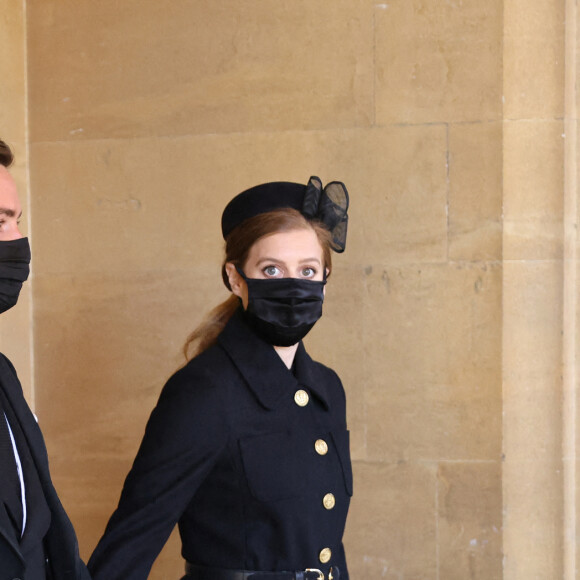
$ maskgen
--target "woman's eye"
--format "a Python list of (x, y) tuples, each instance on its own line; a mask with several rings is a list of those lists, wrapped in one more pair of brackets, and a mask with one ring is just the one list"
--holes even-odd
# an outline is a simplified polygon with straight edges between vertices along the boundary
[(310, 267), (308, 267), (302, 269), (302, 276), (306, 278), (308, 278), (313, 277), (316, 273), (315, 269)]
[(264, 274), (269, 277), (274, 277), (278, 275), (280, 271), (277, 266), (268, 266), (263, 269)]

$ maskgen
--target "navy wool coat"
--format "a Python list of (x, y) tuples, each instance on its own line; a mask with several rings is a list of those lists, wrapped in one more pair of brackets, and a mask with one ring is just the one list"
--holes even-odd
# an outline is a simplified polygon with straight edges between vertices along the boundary
[(282, 571), (317, 568), (328, 574), (331, 567), (339, 567), (342, 580), (348, 577), (342, 539), (352, 488), (352, 476), (343, 387), (335, 372), (311, 359), (300, 342), (292, 371), (288, 370), (274, 349), (254, 334), (238, 311), (220, 334), (217, 344), (199, 355), (169, 379), (148, 422), (142, 443), (124, 486), (120, 500), (88, 565), (94, 580), (144, 580), (176, 523), (182, 539), (182, 554), (186, 561), (202, 566), (241, 570)]

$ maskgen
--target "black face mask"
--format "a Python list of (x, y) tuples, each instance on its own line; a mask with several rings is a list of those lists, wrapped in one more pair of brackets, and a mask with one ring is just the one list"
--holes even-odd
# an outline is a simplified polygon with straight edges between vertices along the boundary
[(247, 283), (248, 291), (248, 304), (244, 314), (248, 325), (262, 338), (269, 343), (276, 346), (290, 346), (300, 341), (310, 330), (322, 315), (323, 291), (326, 281), (316, 281), (293, 278), (259, 279), (247, 278), (243, 271), (237, 268), (238, 272)]
[(4, 312), (14, 306), (17, 302), (22, 285), (29, 275), (29, 265), (31, 257), (30, 249), (28, 238), (20, 238), (20, 239), (8, 241), (0, 241), (0, 312)]

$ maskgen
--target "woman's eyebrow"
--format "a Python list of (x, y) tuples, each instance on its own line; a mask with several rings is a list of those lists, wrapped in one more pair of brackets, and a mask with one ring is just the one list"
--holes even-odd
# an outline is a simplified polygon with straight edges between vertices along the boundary
[(258, 265), (264, 262), (268, 262), (283, 263), (284, 265), (284, 261), (277, 258), (269, 257), (262, 257), (264, 258), (260, 258), (256, 263)]
[(306, 263), (310, 263), (315, 262), (319, 264), (321, 263), (320, 259), (315, 257), (311, 257), (303, 260), (300, 260), (300, 264)]
[[(285, 264), (284, 260), (278, 258), (268, 257), (264, 257), (259, 259), (256, 263), (256, 266), (264, 262), (273, 262), (278, 263)], [(300, 264), (309, 263), (315, 262), (319, 264), (321, 263), (320, 259), (315, 257), (307, 258), (299, 261)]]

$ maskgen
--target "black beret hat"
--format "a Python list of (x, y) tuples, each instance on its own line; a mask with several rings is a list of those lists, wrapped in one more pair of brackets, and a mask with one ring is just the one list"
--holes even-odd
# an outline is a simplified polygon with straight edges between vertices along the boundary
[(323, 189), (321, 180), (317, 177), (311, 177), (307, 185), (289, 182), (270, 182), (255, 186), (239, 194), (230, 201), (223, 212), (221, 224), (224, 240), (230, 234), (233, 229), (249, 218), (278, 209), (291, 208), (301, 212), (307, 219), (321, 221), (333, 235), (333, 249), (338, 252), (344, 251), (348, 218), (347, 213), (349, 201), (348, 193), (343, 183), (335, 181), (330, 183)]

